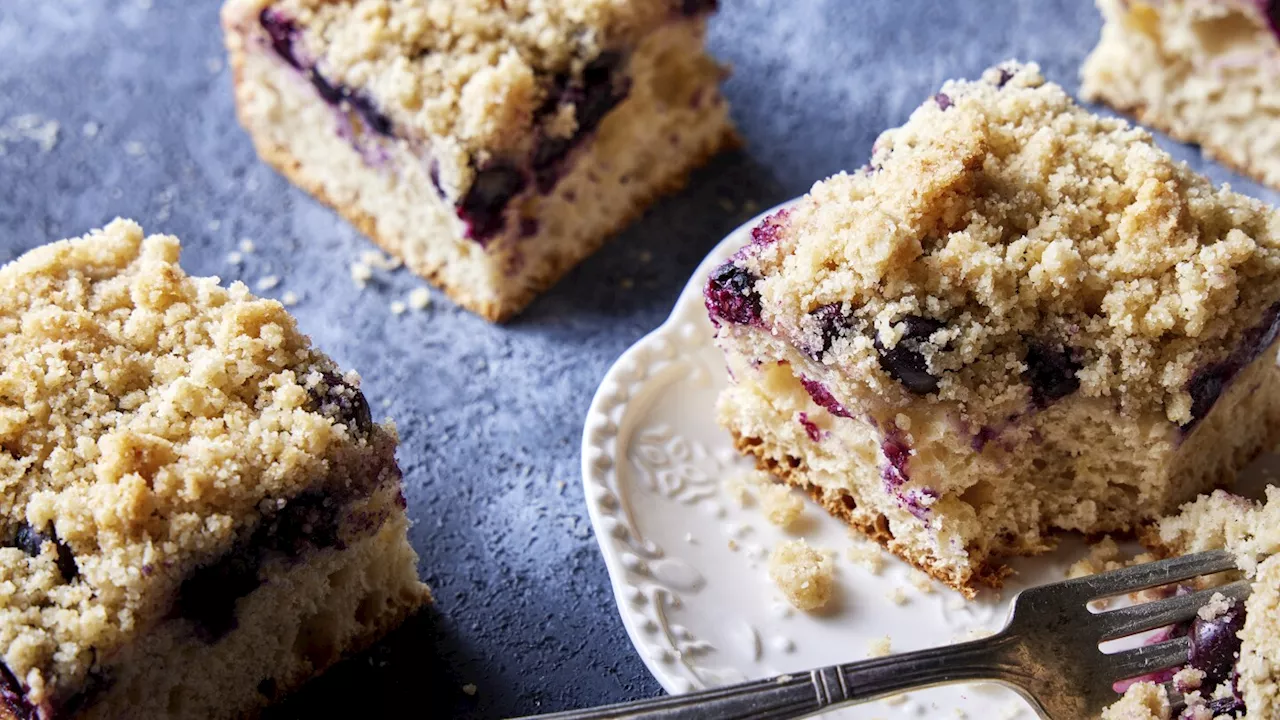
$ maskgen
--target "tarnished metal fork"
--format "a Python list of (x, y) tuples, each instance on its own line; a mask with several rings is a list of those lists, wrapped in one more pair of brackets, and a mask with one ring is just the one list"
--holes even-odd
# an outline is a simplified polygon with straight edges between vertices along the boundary
[(1234, 569), (1234, 555), (1213, 550), (1023, 590), (1014, 597), (1008, 622), (999, 633), (984, 639), (786, 675), (682, 695), (540, 716), (538, 720), (689, 720), (709, 718), (720, 720), (758, 720), (802, 717), (837, 706), (868, 701), (915, 689), (961, 682), (994, 682), (1009, 686), (1026, 698), (1045, 720), (1081, 720), (1098, 717), (1104, 707), (1118, 699), (1115, 683), (1185, 664), (1190, 643), (1186, 636), (1105, 655), (1099, 643), (1190, 620), (1215, 592), (1242, 602), (1251, 586), (1244, 580), (1161, 600), (1100, 612), (1089, 609), (1092, 602)]

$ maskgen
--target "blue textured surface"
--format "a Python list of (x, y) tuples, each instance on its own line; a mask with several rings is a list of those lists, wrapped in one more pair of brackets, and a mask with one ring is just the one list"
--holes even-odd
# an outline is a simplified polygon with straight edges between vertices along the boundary
[[(757, 210), (802, 193), (825, 174), (862, 165), (879, 130), (900, 122), (947, 77), (970, 76), (1009, 56), (1039, 61), (1048, 77), (1075, 90), (1079, 65), (1097, 37), (1099, 18), (1086, 0), (775, 0), (728, 0), (712, 25), (712, 50), (736, 69), (726, 88), (747, 146), (695, 175), (687, 191), (664, 201), (505, 328), (491, 326), (440, 299), (426, 312), (392, 316), (387, 307), (418, 284), (405, 272), (384, 274), (365, 292), (356, 292), (347, 269), (370, 246), (346, 224), (261, 164), (235, 121), (214, 0), (0, 0), (0, 125), (29, 112), (60, 123), (59, 141), (50, 152), (0, 132), (0, 262), (40, 243), (80, 234), (119, 215), (138, 219), (148, 231), (174, 233), (185, 242), (184, 266), (192, 273), (248, 281), (278, 274), (282, 283), (266, 295), (293, 291), (304, 298), (293, 310), (315, 342), (345, 366), (360, 369), (375, 415), (396, 418), (404, 441), (400, 452), (423, 575), (436, 591), (437, 610), (410, 624), (373, 652), (326, 675), (275, 714), (282, 718), (415, 707), (417, 717), (498, 717), (629, 699), (660, 692), (623, 633), (583, 504), (578, 470), (581, 421), (596, 385), (613, 358), (664, 318), (691, 270), (716, 241)], [(1214, 178), (1273, 201), (1275, 196), (1179, 147), (1178, 153)], [(239, 269), (225, 260), (243, 237), (258, 248)], [(465, 682), (479, 687), (474, 698), (459, 692)]]

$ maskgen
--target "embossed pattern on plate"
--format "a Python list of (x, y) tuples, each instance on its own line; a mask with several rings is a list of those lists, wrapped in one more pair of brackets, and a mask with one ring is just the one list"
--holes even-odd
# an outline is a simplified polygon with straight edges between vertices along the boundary
[[(590, 517), (609, 571), (623, 623), (643, 661), (667, 691), (675, 693), (865, 658), (872, 643), (888, 636), (894, 652), (945, 644), (1000, 628), (1007, 614), (1009, 598), (1017, 587), (1062, 579), (1069, 564), (1083, 554), (1082, 542), (1067, 540), (1055, 554), (1013, 564), (1020, 572), (1003, 594), (986, 593), (972, 603), (934, 582), (929, 593), (916, 585), (923, 576), (888, 554), (878, 576), (850, 559), (845, 551), (853, 544), (847, 527), (806, 500), (805, 515), (793, 534), (769, 525), (756, 507), (741, 508), (724, 493), (722, 479), (751, 466), (733, 450), (729, 437), (715, 422), (715, 400), (728, 379), (702, 301), (702, 284), (711, 269), (747, 242), (757, 218), (728, 235), (699, 266), (664, 324), (627, 350), (607, 373), (590, 406), (583, 437), (583, 477)], [(911, 693), (895, 699), (839, 710), (827, 718), (975, 718), (1005, 720), (1036, 717), (1028, 704), (1011, 691), (994, 685), (959, 685)], [(838, 595), (819, 615), (792, 610), (766, 576), (768, 551), (783, 539), (800, 535), (814, 546), (834, 550)]]

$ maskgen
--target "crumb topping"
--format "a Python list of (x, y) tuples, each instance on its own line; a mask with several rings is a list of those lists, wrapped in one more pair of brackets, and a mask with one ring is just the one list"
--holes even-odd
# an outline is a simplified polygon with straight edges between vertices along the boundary
[(1107, 398), (1126, 413), (1162, 411), (1170, 421), (1184, 427), (1197, 420), (1196, 373), (1215, 364), (1252, 361), (1231, 353), (1250, 341), (1269, 344), (1275, 337), (1275, 305), (1280, 299), (1280, 217), (1264, 203), (1212, 185), (1158, 148), (1146, 131), (1080, 109), (1060, 86), (1045, 82), (1035, 65), (1004, 64), (975, 81), (950, 81), (903, 125), (879, 136), (869, 168), (820, 181), (798, 205), (757, 229), (753, 243), (734, 260), (755, 283), (747, 298), (758, 304), (759, 322), (787, 336), (812, 357), (842, 368), (850, 381), (885, 397), (922, 396), (959, 403), (971, 415), (986, 417), (1014, 414), (1078, 391), (1088, 398)]
[(785, 541), (776, 547), (769, 557), (768, 570), (770, 577), (792, 606), (805, 611), (819, 610), (827, 605), (834, 593), (834, 565), (825, 552), (809, 547), (802, 539)]
[(0, 556), (0, 642), (4, 665), (33, 692), (84, 674), (98, 657), (169, 612), (178, 586), (194, 568), (220, 558), (268, 512), (310, 488), (343, 489), (375, 431), (354, 374), (342, 377), (331, 361), (313, 349), (278, 302), (254, 298), (242, 283), (220, 288), (217, 278), (190, 278), (178, 266), (179, 242), (171, 236), (144, 237), (139, 225), (119, 219), (99, 232), (35, 249), (0, 270)]
[[(678, 0), (405, 0), (281, 0), (269, 3), (258, 0), (252, 3), (286, 19), (300, 31), (292, 52), (304, 54), (330, 85), (356, 88), (395, 124), (397, 135), (417, 139), (442, 138), (458, 147), (435, 149), (440, 153), (460, 150), (481, 166), (491, 158), (511, 154), (530, 140), (536, 126), (555, 139), (569, 137), (582, 121), (568, 104), (556, 110), (552, 95), (563, 88), (567, 78), (581, 78), (595, 62), (611, 53), (626, 53), (654, 29), (690, 8), (710, 9), (714, 3), (689, 3)], [(539, 112), (550, 98), (554, 112)], [(458, 187), (469, 186), (469, 178), (457, 178)]]

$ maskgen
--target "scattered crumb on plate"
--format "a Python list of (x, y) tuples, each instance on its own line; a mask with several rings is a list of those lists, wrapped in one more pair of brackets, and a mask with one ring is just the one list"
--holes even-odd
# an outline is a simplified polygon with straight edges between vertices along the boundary
[(766, 518), (771, 524), (785, 529), (794, 524), (802, 515), (804, 508), (803, 502), (788, 486), (776, 483), (770, 483), (757, 487), (757, 497)]
[(430, 305), (431, 299), (429, 291), (425, 288), (416, 288), (409, 293), (408, 300), (409, 307), (415, 310), (424, 310)]
[(868, 644), (867, 655), (870, 658), (883, 657), (892, 654), (891, 644), (891, 640), (890, 636), (887, 635), (873, 640)]
[(791, 604), (798, 609), (808, 611), (820, 609), (830, 601), (833, 593), (833, 566), (827, 554), (810, 547), (802, 539), (785, 541), (774, 549), (769, 558), (768, 569), (770, 578)]
[(878, 575), (883, 569), (885, 562), (882, 550), (878, 544), (859, 538), (846, 550), (846, 555), (850, 561), (860, 564), (873, 574)]

